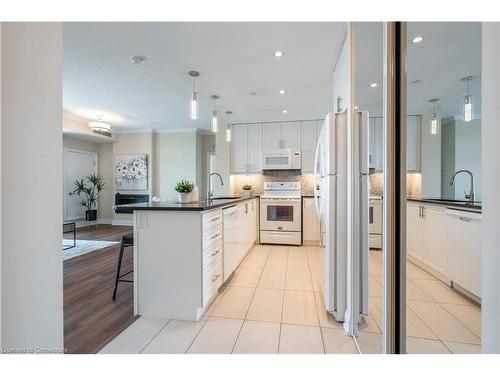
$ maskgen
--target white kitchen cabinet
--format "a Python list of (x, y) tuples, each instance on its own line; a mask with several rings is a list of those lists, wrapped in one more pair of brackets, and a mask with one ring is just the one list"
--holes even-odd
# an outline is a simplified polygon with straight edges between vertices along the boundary
[(481, 299), (481, 223), (482, 217), (480, 213), (466, 212), (450, 209), (446, 209), (445, 214), (444, 239), (444, 271), (455, 286), (460, 286)]
[(379, 117), (370, 117), (369, 122), (369, 167), (375, 169), (375, 171), (382, 171), (383, 169), (383, 118)]
[(231, 147), (232, 161), (232, 173), (261, 173), (262, 151), (262, 124), (242, 124), (238, 125), (232, 126), (232, 143)]
[(290, 149), (293, 151), (299, 151), (300, 153), (301, 147), (301, 122), (289, 122), (287, 123), (282, 123), (281, 128), (281, 148)]
[(422, 211), (423, 221), (423, 258), (427, 265), (439, 272), (443, 274), (443, 236), (444, 222), (445, 214), (444, 216), (445, 207), (436, 205), (423, 205)]
[[(411, 172), (419, 172), (421, 169), (421, 116), (407, 116), (407, 170)], [(369, 160), (370, 168), (374, 168), (377, 171), (383, 171), (383, 151), (384, 144), (383, 131), (384, 123), (382, 117), (370, 117), (369, 122)]]
[(281, 123), (266, 123), (262, 125), (262, 151), (275, 151), (279, 149), (281, 145)]
[(303, 241), (305, 245), (307, 243), (312, 244), (317, 244), (320, 239), (320, 228), (319, 219), (317, 215), (314, 200), (314, 198), (303, 198), (303, 211), (302, 209), (303, 217)]
[(239, 257), (239, 244), (240, 240), (239, 221), (239, 211), (237, 205), (223, 210), (223, 234), (224, 232), (223, 241), (223, 269), (224, 281), (226, 281), (237, 266)]
[(415, 203), (409, 202), (407, 205), (407, 231), (406, 235), (407, 243), (407, 251), (409, 255), (423, 262), (423, 254), (424, 256), (423, 247), (423, 229), (424, 229), (422, 216), (421, 215), (422, 205)]
[(407, 119), (407, 170), (411, 172), (419, 172), (421, 169), (421, 116), (408, 116)]
[(302, 156), (301, 168), (303, 173), (312, 173), (314, 170), (314, 165), (315, 151), (317, 143), (318, 138), (320, 133), (320, 126), (318, 126), (319, 121), (304, 121), (301, 125), (301, 134), (302, 144), (301, 148)]

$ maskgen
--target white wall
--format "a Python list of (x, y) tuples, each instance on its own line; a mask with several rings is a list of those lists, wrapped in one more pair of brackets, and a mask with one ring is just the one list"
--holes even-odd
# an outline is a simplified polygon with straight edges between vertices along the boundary
[(113, 212), (112, 207), (114, 204), (114, 189), (113, 148), (113, 143), (102, 143), (98, 145), (98, 172), (105, 182), (105, 188), (101, 193), (101, 198), (98, 203), (99, 209), (99, 219), (109, 221), (113, 220)]
[(499, 105), (500, 101), (500, 23), (482, 23), (482, 80), (481, 84), (482, 90), (482, 163), (483, 178), (482, 198), (483, 202), (482, 237), (482, 310), (481, 322), (482, 350), (485, 353), (500, 353), (500, 211), (500, 141), (500, 109)]
[(177, 182), (181, 180), (188, 180), (194, 183), (197, 181), (197, 134), (194, 132), (185, 132), (181, 133), (162, 133), (156, 135), (156, 157), (157, 161), (156, 174), (156, 179), (157, 183), (156, 194), (163, 200), (168, 200), (173, 201), (178, 200), (178, 196), (174, 189)]
[(212, 187), (214, 191), (214, 195), (223, 196), (230, 194), (231, 155), (230, 148), (231, 150), (231, 144), (226, 141), (226, 135), (227, 123), (221, 116), (219, 119), (219, 132), (215, 134), (216, 152), (216, 163), (214, 171), (220, 174), (222, 177), (224, 184), (222, 187), (216, 176), (213, 177)]
[(333, 76), (333, 92), (334, 106), (332, 106), (332, 111), (337, 112), (337, 99), (340, 95), (342, 99), (341, 105), (342, 111), (350, 107), (351, 95), (351, 83), (347, 77), (350, 77), (351, 64), (350, 51), (350, 40), (347, 35), (342, 49), (336, 64)]
[(1, 188), (1, 231), (2, 265), (1, 318), (2, 348), (63, 349), (63, 286), (61, 241), (62, 237), (62, 136), (62, 23), (4, 23), (2, 27), (1, 106), (2, 141), (1, 148), (2, 169)]
[[(481, 163), (481, 120), (477, 119), (470, 122), (465, 122), (461, 120), (455, 120), (455, 170), (466, 169), (471, 171), (474, 175), (475, 195), (475, 200), (481, 201), (482, 196), (481, 192), (482, 188)], [(455, 190), (455, 199), (464, 199), (464, 191), (469, 192), (470, 188), (470, 177), (466, 174), (462, 173), (456, 177)]]

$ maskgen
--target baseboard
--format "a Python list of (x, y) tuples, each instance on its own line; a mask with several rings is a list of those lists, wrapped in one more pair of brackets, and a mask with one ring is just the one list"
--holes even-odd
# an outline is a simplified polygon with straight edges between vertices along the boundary
[(111, 224), (113, 225), (128, 226), (133, 226), (133, 221), (131, 220), (119, 220), (113, 219)]

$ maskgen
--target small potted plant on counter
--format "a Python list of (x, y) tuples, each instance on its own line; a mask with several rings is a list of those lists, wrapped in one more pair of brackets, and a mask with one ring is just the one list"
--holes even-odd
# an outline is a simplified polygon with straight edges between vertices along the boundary
[(175, 188), (176, 191), (179, 195), (179, 202), (182, 203), (189, 203), (190, 201), (190, 195), (194, 188), (194, 184), (186, 180), (180, 180), (182, 181), (178, 182)]
[(251, 196), (252, 189), (252, 185), (248, 184), (244, 184), (242, 187), (243, 192), (244, 190), (245, 197), (247, 197)]
[(84, 179), (79, 180), (75, 180), (75, 185), (76, 187), (72, 193), (80, 196), (82, 193), (84, 196), (80, 203), (81, 206), (86, 208), (86, 221), (93, 222), (97, 220), (97, 210), (96, 208), (97, 202), (100, 197), (100, 193), (104, 188), (105, 184), (103, 178), (95, 174), (91, 174), (85, 178), (86, 180), (85, 182)]

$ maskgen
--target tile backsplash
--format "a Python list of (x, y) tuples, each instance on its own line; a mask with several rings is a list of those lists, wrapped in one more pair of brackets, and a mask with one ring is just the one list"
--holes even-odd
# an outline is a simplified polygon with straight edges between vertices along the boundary
[(313, 174), (302, 174), (301, 171), (293, 171), (287, 170), (285, 171), (267, 171), (262, 174), (249, 175), (237, 174), (233, 174), (230, 179), (231, 183), (231, 193), (238, 195), (243, 194), (243, 190), (241, 188), (244, 184), (248, 184), (252, 185), (254, 194), (259, 195), (263, 194), (263, 186), (264, 182), (283, 181), (296, 181), (301, 182), (302, 195), (313, 195)]
[[(407, 193), (408, 197), (421, 197), (421, 178), (422, 178), (420, 173), (407, 173)], [(375, 173), (370, 175), (370, 194), (373, 196), (383, 196), (383, 173)]]

